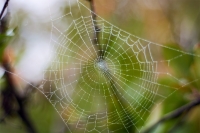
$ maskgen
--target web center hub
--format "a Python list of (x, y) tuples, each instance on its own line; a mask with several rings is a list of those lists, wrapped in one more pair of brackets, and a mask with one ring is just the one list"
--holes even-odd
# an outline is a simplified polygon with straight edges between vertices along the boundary
[(106, 61), (102, 59), (97, 59), (97, 61), (95, 63), (95, 68), (97, 68), (99, 70), (104, 72), (108, 70), (108, 67)]

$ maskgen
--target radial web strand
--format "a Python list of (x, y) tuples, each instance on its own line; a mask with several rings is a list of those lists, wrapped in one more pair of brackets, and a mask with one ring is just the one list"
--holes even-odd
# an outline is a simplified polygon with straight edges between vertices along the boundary
[[(97, 20), (93, 20), (92, 16), (93, 12), (78, 0), (76, 5), (72, 6), (70, 1), (66, 0), (66, 4), (68, 4), (67, 13), (61, 16), (51, 13), (51, 23), (52, 27), (50, 44), (53, 48), (52, 52), (55, 56), (52, 60), (50, 67), (44, 71), (44, 78), (41, 87), (39, 88), (56, 109), (71, 132), (130, 132), (134, 129), (140, 132), (147, 119), (151, 112), (152, 107), (160, 103), (179, 88), (167, 85), (168, 84), (158, 82), (159, 77), (165, 76), (170, 78), (174, 82), (180, 82), (184, 85), (189, 84), (182, 81), (172, 73), (170, 68), (172, 63), (191, 56), (200, 57), (195, 55), (148, 41), (140, 38), (128, 33), (97, 16)], [(173, 56), (165, 60), (159, 57), (158, 51), (163, 49), (174, 52)], [(99, 29), (95, 30), (96, 23)], [(97, 44), (93, 44), (96, 38)], [(159, 69), (164, 65), (165, 69)], [(66, 22), (64, 27), (61, 23)]]

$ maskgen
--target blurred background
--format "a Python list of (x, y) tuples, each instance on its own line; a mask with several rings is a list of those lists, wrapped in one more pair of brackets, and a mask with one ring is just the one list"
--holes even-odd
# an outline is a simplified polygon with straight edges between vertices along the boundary
[[(44, 70), (49, 67), (53, 54), (49, 45), (51, 30), (51, 12), (61, 15), (66, 13), (65, 9), (69, 8), (65, 0), (15, 0), (10, 0), (8, 7), (4, 13), (3, 18), (1, 24), (7, 29), (2, 31), (0, 38), (0, 55), (2, 67), (5, 64), (12, 66), (11, 72), (17, 74), (17, 76), (13, 76), (17, 90), (21, 95), (26, 95), (24, 106), (31, 121), (38, 133), (67, 133), (68, 129), (53, 107), (44, 96), (40, 92), (30, 85), (39, 86), (43, 77)], [(195, 54), (200, 54), (200, 4), (199, 0), (149, 0), (94, 0), (96, 13), (103, 18), (114, 25), (132, 34), (153, 42), (172, 47), (178, 50), (182, 50)], [(145, 125), (147, 127), (161, 118), (166, 114), (194, 100), (199, 93), (200, 83), (191, 83), (174, 93), (163, 102), (156, 107), (151, 115)], [(191, 132), (196, 133), (200, 132), (200, 107), (197, 106), (186, 115), (184, 115), (179, 118), (171, 120), (158, 126), (153, 132), (158, 133), (170, 132), (181, 133), (186, 133)], [(172, 69), (175, 71), (177, 77), (184, 77), (180, 80), (187, 81), (193, 81), (200, 78), (200, 59), (193, 56), (185, 61), (177, 61)], [(4, 106), (0, 106), (0, 133), (23, 133), (27, 132), (26, 128), (20, 118), (15, 112), (15, 104), (10, 108), (12, 113), (4, 118)], [(5, 92), (7, 78), (3, 77), (5, 68), (1, 67), (0, 72), (1, 79), (0, 90), (2, 94), (0, 98), (0, 103), (5, 105)], [(159, 51), (165, 59), (166, 55), (172, 55), (171, 51)], [(162, 77), (158, 82), (168, 82), (167, 77)], [(5, 0), (0, 0), (0, 12), (3, 7)], [(76, 6), (76, 0), (71, 0), (72, 8)], [(179, 82), (171, 84), (177, 88), (181, 86)], [(89, 4), (84, 0), (79, 0), (82, 2), (89, 7)]]

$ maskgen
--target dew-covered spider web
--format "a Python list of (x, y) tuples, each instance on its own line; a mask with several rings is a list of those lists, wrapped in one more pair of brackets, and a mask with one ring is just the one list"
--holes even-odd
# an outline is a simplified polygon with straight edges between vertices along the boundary
[[(126, 32), (103, 19), (97, 15), (95, 21), (93, 18), (94, 13), (89, 8), (79, 1), (74, 5), (71, 0), (66, 0), (67, 7), (64, 15), (58, 15), (51, 12), (51, 35), (50, 44), (52, 48), (52, 53), (55, 55), (51, 62), (50, 67), (44, 71), (44, 78), (41, 87), (39, 88), (42, 92), (52, 104), (68, 127), (70, 132), (131, 132), (135, 131), (140, 132), (152, 111), (152, 107), (163, 101), (179, 88), (175, 86), (171, 86), (164, 82), (162, 83), (158, 82), (159, 78), (164, 76), (169, 78), (171, 82), (178, 82), (183, 86), (199, 80), (185, 82), (173, 74), (171, 67), (176, 60), (184, 60), (191, 57), (199, 57), (199, 56), (145, 40)], [(164, 61), (161, 57), (160, 51), (171, 51), (172, 55), (169, 55)]]

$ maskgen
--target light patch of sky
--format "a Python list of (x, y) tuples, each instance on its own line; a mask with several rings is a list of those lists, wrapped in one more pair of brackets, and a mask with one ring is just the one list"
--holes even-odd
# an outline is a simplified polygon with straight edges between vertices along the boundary
[(29, 1), (25, 0), (11, 0), (10, 3), (10, 8), (18, 10), (18, 9), (22, 9), (32, 14), (34, 14), (38, 16), (42, 16), (49, 15), (49, 8), (53, 9), (57, 9), (58, 8), (62, 5), (70, 2), (72, 5), (76, 3), (77, 0), (27, 0)]
[[(45, 31), (45, 29), (43, 30), (41, 26), (35, 29), (31, 26), (38, 24), (32, 24), (35, 23), (42, 23), (50, 20), (50, 10), (53, 10), (59, 13), (59, 7), (64, 5), (69, 0), (16, 0), (11, 0), (9, 4), (8, 8), (11, 13), (14, 12), (21, 10), (27, 13), (30, 19), (25, 19), (24, 29), (21, 29), (20, 36), (25, 39), (26, 50), (22, 58), (16, 67), (17, 71), (17, 72), (20, 76), (21, 77), (29, 82), (37, 82), (41, 80), (45, 69), (47, 69), (50, 63), (51, 58), (53, 57), (52, 50), (49, 43), (50, 38), (50, 32), (45, 34), (49, 34), (47, 35), (41, 35), (40, 31), (41, 32)], [(5, 0), (0, 0), (0, 6), (1, 10), (4, 4)], [(76, 0), (70, 0), (70, 4), (75, 4)], [(41, 21), (42, 22), (37, 22), (37, 21)], [(32, 21), (34, 22), (29, 22)]]
[(42, 80), (43, 76), (43, 70), (44, 70), (48, 67), (49, 63), (52, 58), (52, 54), (51, 52), (52, 50), (50, 46), (46, 40), (44, 40), (40, 39), (40, 43), (37, 42), (39, 41), (35, 41), (29, 42), (29, 45), (27, 45), (27, 49), (23, 57), (23, 58), (17, 66), (17, 71), (19, 72), (18, 74), (30, 82), (37, 82), (41, 80)]

